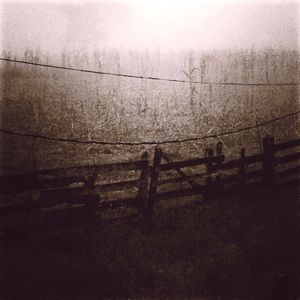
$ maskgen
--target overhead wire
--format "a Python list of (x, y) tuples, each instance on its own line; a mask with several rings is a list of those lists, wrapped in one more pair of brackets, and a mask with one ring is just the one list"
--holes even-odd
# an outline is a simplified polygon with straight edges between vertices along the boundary
[(102, 75), (114, 76), (118, 77), (140, 79), (169, 82), (182, 83), (190, 83), (206, 85), (212, 85), (235, 86), (293, 86), (300, 85), (300, 82), (289, 82), (267, 83), (254, 83), (231, 82), (197, 81), (180, 79), (170, 78), (166, 78), (149, 76), (145, 76), (129, 74), (110, 72), (99, 71), (86, 69), (77, 68), (61, 66), (49, 64), (35, 63), (21, 60), (11, 59), (0, 57), (0, 61), (12, 62), (17, 63), (36, 66), (41, 67), (72, 71)]
[(36, 138), (44, 140), (52, 141), (57, 142), (64, 142), (80, 144), (85, 144), (108, 145), (123, 145), (128, 146), (151, 145), (174, 144), (179, 143), (196, 141), (205, 140), (205, 139), (222, 137), (222, 136), (234, 134), (264, 126), (280, 120), (300, 114), (300, 110), (283, 115), (250, 126), (236, 129), (232, 129), (224, 132), (219, 133), (187, 138), (179, 139), (175, 139), (165, 140), (132, 142), (122, 141), (118, 142), (106, 141), (94, 140), (96, 139), (83, 140), (76, 138), (50, 137), (51, 136), (32, 133), (28, 133), (18, 132), (12, 130), (6, 129), (0, 129), (0, 133), (16, 136), (31, 138)]
[[(240, 132), (257, 128), (300, 113), (300, 111), (296, 111), (254, 125), (236, 129), (231, 129), (231, 130), (216, 134), (211, 134), (198, 137), (157, 141), (149, 141), (133, 142), (123, 141), (117, 142), (94, 140), (93, 139), (85, 140), (75, 138), (53, 137), (46, 135), (31, 133), (18, 132), (7, 129), (0, 129), (0, 133), (16, 136), (40, 139), (57, 142), (65, 142), (83, 144), (112, 145), (153, 145), (170, 144), (186, 142), (197, 141), (212, 138), (217, 138), (223, 136)], [(42, 67), (73, 71), (80, 72), (122, 77), (140, 79), (175, 82), (204, 84), (219, 85), (255, 86), (281, 86), (300, 85), (298, 82), (282, 83), (249, 83), (227, 82), (192, 81), (177, 79), (164, 78), (147, 76), (143, 76), (127, 74), (108, 72), (99, 71), (75, 68), (31, 62), (20, 60), (4, 58), (0, 57), (1, 61), (11, 62)]]

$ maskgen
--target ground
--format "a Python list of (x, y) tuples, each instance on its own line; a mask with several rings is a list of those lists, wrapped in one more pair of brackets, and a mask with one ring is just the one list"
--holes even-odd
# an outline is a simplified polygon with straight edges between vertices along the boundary
[(281, 295), (285, 295), (283, 299), (295, 299), (297, 281), (299, 277), (297, 255), (299, 251), (299, 189), (294, 188), (285, 189), (278, 187), (274, 189), (260, 189), (242, 196), (238, 195), (215, 200), (203, 205), (199, 199), (187, 200), (183, 206), (180, 199), (176, 204), (171, 206), (169, 202), (157, 203), (154, 215), (148, 220), (141, 217), (121, 219), (113, 221), (105, 220), (99, 215), (78, 220), (70, 224), (55, 224), (50, 222), (47, 227), (38, 226), (29, 232), (6, 236), (2, 236), (1, 253), (3, 266), (2, 270), (1, 299), (85, 299), (122, 298), (183, 299), (280, 299)]

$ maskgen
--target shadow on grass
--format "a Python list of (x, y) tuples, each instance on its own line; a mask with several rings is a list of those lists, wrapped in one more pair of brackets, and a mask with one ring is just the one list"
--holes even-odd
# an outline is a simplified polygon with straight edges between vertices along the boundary
[(296, 299), (296, 283), (298, 268), (297, 256), (299, 248), (297, 236), (299, 224), (295, 189), (283, 190), (277, 188), (272, 190), (253, 191), (242, 198), (239, 196), (221, 199), (204, 205), (192, 202), (183, 207), (168, 208), (165, 204), (158, 204), (156, 212), (150, 220), (137, 219), (110, 223), (89, 219), (71, 226), (58, 228), (54, 226), (47, 231), (33, 232), (17, 238), (6, 240), (4, 246), (2, 297), (6, 299), (89, 299), (112, 298), (167, 298), (236, 299)]

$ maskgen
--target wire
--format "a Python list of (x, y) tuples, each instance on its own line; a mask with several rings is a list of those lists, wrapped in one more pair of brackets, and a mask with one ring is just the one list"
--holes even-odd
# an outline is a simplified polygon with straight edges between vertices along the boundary
[(256, 125), (246, 127), (238, 129), (233, 129), (219, 134), (215, 134), (207, 135), (199, 137), (189, 138), (173, 140), (155, 141), (129, 142), (109, 142), (93, 140), (83, 140), (68, 138), (51, 137), (49, 136), (36, 134), (22, 133), (17, 132), (10, 130), (4, 129), (0, 129), (0, 133), (22, 137), (37, 138), (45, 140), (60, 142), (65, 142), (81, 144), (86, 144), (109, 145), (126, 145), (130, 146), (147, 145), (155, 145), (170, 144), (188, 142), (193, 141), (197, 141), (212, 138), (217, 138), (222, 136), (229, 135), (256, 128), (261, 127), (266, 125), (295, 115), (300, 114), (300, 110), (298, 111), (289, 113), (273, 119), (265, 121), (261, 123), (257, 123)]
[(113, 76), (129, 78), (142, 79), (160, 81), (172, 82), (183, 83), (190, 83), (208, 85), (213, 85), (236, 86), (293, 86), (300, 85), (300, 82), (280, 83), (249, 83), (227, 82), (218, 82), (198, 81), (194, 81), (175, 79), (146, 76), (143, 76), (127, 74), (109, 72), (105, 72), (92, 70), (82, 69), (53, 65), (37, 63), (28, 62), (26, 61), (9, 59), (0, 57), (0, 60), (3, 61), (18, 63), (37, 66), (42, 67), (73, 71), (80, 72), (96, 74)]

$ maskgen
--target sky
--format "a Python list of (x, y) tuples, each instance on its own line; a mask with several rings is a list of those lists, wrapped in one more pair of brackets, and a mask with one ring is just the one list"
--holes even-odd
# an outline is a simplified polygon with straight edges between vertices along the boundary
[(294, 49), (299, 47), (299, 3), (280, 0), (267, 1), (263, 0), (258, 1), (200, 0), (144, 0), (135, 0), (71, 1), (37, 1), (29, 2), (21, 1), (15, 2), (2, 0), (0, 8), (1, 32), (0, 50), (9, 50), (24, 53), (24, 49), (35, 49), (39, 47), (43, 52), (52, 53), (59, 53), (64, 48), (70, 51), (79, 49), (112, 48), (136, 49), (140, 50), (149, 49), (171, 50), (194, 49), (200, 50), (254, 48), (282, 47)]

